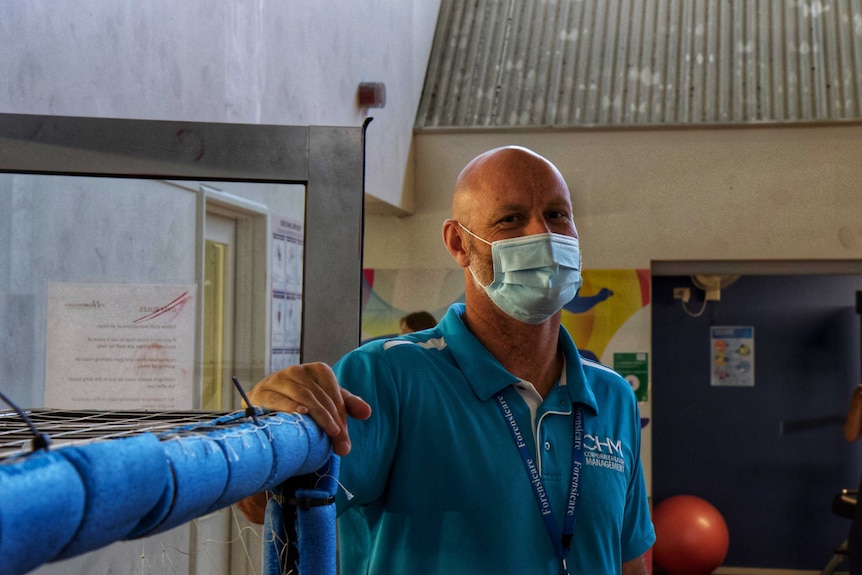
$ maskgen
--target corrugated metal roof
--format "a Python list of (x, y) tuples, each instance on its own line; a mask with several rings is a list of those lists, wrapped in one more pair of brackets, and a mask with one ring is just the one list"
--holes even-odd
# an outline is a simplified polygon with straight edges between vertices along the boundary
[(443, 0), (416, 123), (416, 129), (450, 127), (519, 127), (609, 125), (676, 125), (683, 124), (859, 120), (862, 110), (862, 0)]

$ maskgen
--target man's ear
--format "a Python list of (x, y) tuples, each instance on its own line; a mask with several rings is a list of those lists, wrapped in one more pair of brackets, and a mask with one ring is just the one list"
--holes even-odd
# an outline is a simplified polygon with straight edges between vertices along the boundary
[(459, 232), (459, 227), (455, 221), (451, 219), (447, 219), (443, 225), (442, 233), (444, 243), (452, 256), (461, 267), (465, 268), (470, 265), (469, 257), (465, 246), (464, 246), (462, 237)]

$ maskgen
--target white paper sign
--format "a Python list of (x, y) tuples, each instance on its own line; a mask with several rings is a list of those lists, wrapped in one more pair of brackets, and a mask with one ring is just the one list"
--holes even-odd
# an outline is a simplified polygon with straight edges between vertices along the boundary
[(194, 379), (195, 285), (155, 285), (55, 283), (48, 286), (46, 383), (45, 405), (52, 408), (114, 410), (122, 409), (185, 410), (192, 408)]
[(272, 237), (271, 346), (271, 361), (270, 369), (274, 372), (300, 362), (302, 318), (303, 224), (278, 216), (273, 216), (271, 221)]

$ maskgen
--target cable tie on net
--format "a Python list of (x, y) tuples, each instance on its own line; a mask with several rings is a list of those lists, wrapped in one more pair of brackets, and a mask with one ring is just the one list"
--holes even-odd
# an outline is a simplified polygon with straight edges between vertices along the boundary
[(32, 450), (35, 451), (41, 449), (47, 450), (51, 443), (50, 437), (46, 434), (40, 432), (23, 410), (21, 409), (0, 391), (0, 399), (11, 407), (22, 419), (30, 429), (34, 437), (31, 442)]
[(289, 505), (297, 507), (298, 509), (307, 510), (316, 507), (324, 506), (332, 504), (336, 501), (334, 495), (324, 498), (298, 497), (290, 498), (286, 501)]
[(251, 417), (257, 426), (262, 426), (257, 417), (256, 409), (251, 403), (247, 395), (238, 380), (236, 376), (232, 376), (232, 380), (239, 393), (247, 406), (244, 413), (246, 417)]

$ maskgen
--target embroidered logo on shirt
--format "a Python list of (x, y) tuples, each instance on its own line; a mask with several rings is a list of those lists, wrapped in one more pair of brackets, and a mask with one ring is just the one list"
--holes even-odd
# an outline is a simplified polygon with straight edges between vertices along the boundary
[(623, 473), (625, 472), (625, 461), (622, 450), (622, 442), (608, 437), (602, 439), (593, 435), (587, 434), (584, 441), (585, 455), (585, 464), (588, 465), (610, 469)]

